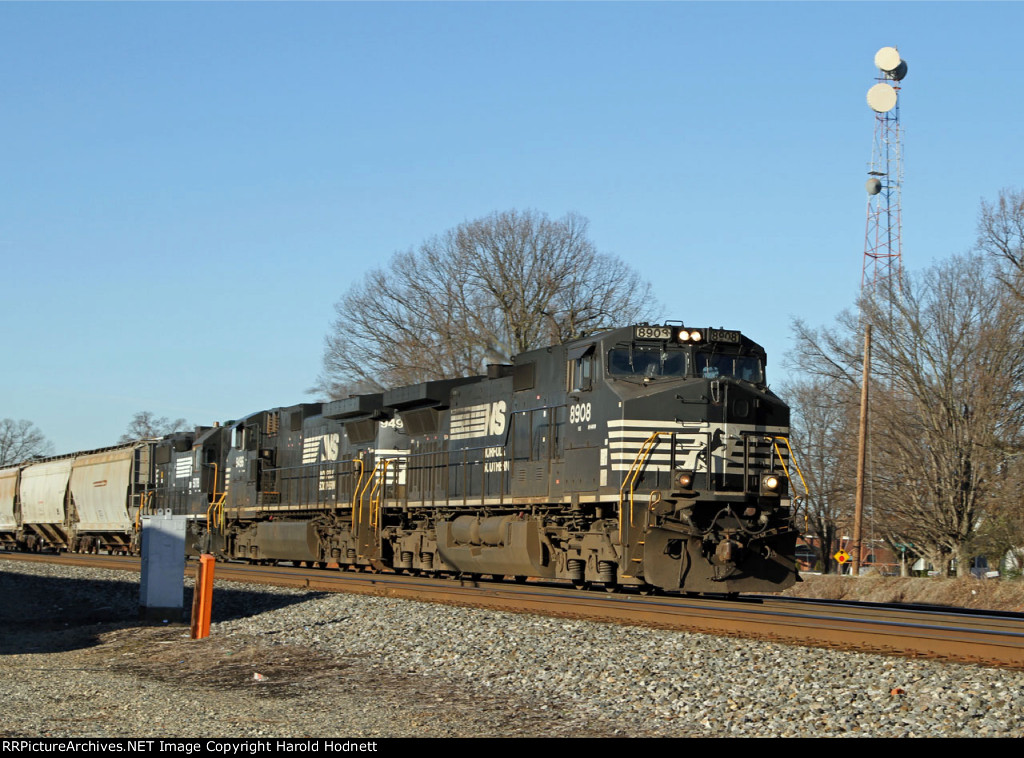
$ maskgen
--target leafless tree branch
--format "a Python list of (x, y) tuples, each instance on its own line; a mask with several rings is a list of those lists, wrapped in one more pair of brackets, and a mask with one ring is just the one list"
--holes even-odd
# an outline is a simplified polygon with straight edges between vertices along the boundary
[(467, 222), (421, 244), (417, 249), (395, 254), (386, 267), (374, 269), (335, 304), (336, 317), (326, 338), (323, 368), (317, 390), (330, 397), (343, 397), (349, 393), (482, 372), (495, 354), (508, 356), (553, 343), (557, 343), (606, 326), (649, 319), (657, 315), (649, 284), (617, 257), (598, 252), (587, 236), (587, 220), (573, 213), (555, 221), (538, 212), (512, 210)]
[(38, 457), (45, 457), (53, 454), (53, 446), (33, 423), (27, 420), (16, 420), (5, 418), (0, 421), (0, 466), (6, 466), (25, 461)]
[(131, 442), (138, 439), (157, 438), (187, 429), (191, 425), (183, 418), (179, 418), (172, 421), (166, 417), (156, 417), (151, 411), (141, 411), (134, 414), (126, 429), (125, 433), (118, 440), (119, 444)]

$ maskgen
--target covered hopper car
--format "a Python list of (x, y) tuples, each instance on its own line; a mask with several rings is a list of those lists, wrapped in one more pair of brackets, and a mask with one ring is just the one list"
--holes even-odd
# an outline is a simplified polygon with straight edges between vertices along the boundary
[(78, 552), (94, 552), (102, 549), (114, 552), (129, 552), (136, 548), (137, 519), (144, 496), (153, 489), (151, 458), (153, 443), (140, 441), (120, 446), (31, 461), (0, 469), (0, 547), (34, 550), (45, 547)]

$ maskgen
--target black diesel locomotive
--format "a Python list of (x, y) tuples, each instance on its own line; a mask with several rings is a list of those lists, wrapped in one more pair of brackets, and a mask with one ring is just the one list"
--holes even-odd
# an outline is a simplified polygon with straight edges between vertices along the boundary
[(135, 506), (190, 516), (191, 542), (201, 551), (255, 562), (288, 561), (416, 572), (564, 579), (583, 587), (592, 583), (708, 593), (766, 592), (783, 589), (796, 581), (795, 539), (788, 488), (788, 407), (766, 387), (764, 350), (735, 330), (640, 324), (517, 355), (511, 365), (490, 365), (487, 375), (430, 382), (321, 404), (302, 404), (258, 412), (221, 426), (205, 427), (152, 442), (152, 473)]
[(566, 579), (578, 584), (633, 585), (699, 592), (757, 592), (784, 589), (796, 580), (787, 468), (788, 409), (766, 386), (764, 349), (735, 331), (645, 323), (518, 355), (511, 365), (489, 366), (488, 375), (430, 382), (327, 403), (297, 405), (260, 412), (224, 426), (166, 438), (155, 447), (156, 489), (150, 506), (197, 516), (193, 526), (205, 549), (226, 557), (256, 561), (297, 561), (413, 571)]

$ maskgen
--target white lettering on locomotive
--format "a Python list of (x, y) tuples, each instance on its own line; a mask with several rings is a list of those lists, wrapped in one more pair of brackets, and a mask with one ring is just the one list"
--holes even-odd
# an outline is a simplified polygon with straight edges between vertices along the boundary
[(506, 428), (506, 413), (507, 407), (505, 399), (494, 402), (453, 409), (450, 418), (450, 439), (466, 439), (484, 436), (490, 436), (503, 434)]
[(330, 434), (328, 435), (324, 435), (323, 442), (323, 453), (322, 460), (336, 460), (338, 455), (340, 436), (339, 434)]
[(336, 487), (334, 472), (330, 470), (321, 470), (319, 473), (319, 491), (333, 491)]
[(484, 449), (484, 473), (506, 472), (510, 470), (509, 462), (505, 457), (505, 448), (500, 446), (495, 447), (488, 447)]
[(569, 424), (582, 424), (590, 421), (592, 413), (590, 402), (571, 405), (569, 409)]
[(340, 436), (337, 432), (332, 434), (318, 435), (305, 438), (303, 444), (303, 464), (337, 460), (340, 446)]
[[(303, 444), (303, 455), (302, 460), (303, 464), (332, 463), (338, 459), (340, 447), (340, 433), (335, 433), (305, 437)], [(332, 467), (323, 467), (318, 473), (318, 490), (323, 491), (332, 491), (336, 489), (336, 478), (333, 465)]]

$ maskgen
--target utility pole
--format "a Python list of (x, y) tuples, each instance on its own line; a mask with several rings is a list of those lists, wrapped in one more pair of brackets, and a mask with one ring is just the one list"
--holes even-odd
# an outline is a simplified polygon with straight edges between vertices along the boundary
[(861, 560), (862, 522), (868, 424), (868, 407), (870, 367), (871, 335), (872, 327), (868, 323), (865, 327), (865, 335), (862, 386), (861, 394), (858, 451), (856, 479), (855, 510), (852, 552), (852, 565), (851, 569), (853, 576), (859, 576)]

